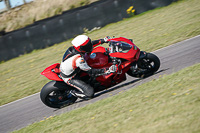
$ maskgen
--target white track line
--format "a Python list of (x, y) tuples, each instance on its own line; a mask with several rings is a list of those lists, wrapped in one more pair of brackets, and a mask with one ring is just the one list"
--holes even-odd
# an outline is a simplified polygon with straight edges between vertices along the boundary
[(200, 35), (197, 35), (197, 36), (184, 40), (180, 42), (178, 42), (174, 44), (164, 47), (155, 51), (153, 51), (153, 53), (161, 50), (166, 49), (170, 47), (174, 47), (173, 46), (178, 44), (184, 42), (194, 39), (200, 37)]

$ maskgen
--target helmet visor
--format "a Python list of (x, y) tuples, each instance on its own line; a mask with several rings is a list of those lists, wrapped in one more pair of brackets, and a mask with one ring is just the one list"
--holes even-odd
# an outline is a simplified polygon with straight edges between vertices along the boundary
[(90, 40), (86, 45), (82, 46), (80, 46), (80, 51), (85, 52), (92, 52), (93, 48), (93, 46)]

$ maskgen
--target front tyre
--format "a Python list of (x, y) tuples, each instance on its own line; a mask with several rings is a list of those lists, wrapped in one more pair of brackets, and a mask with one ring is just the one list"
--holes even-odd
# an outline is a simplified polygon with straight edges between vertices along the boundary
[(63, 82), (53, 81), (48, 82), (44, 87), (43, 87), (41, 91), (40, 96), (42, 102), (49, 107), (54, 108), (60, 108), (71, 104), (75, 102), (78, 99), (75, 96), (71, 95), (69, 91), (70, 91), (71, 87), (66, 84)]
[(159, 58), (155, 55), (151, 53), (147, 53), (146, 56), (145, 56), (142, 58), (138, 60), (136, 64), (134, 62), (133, 64), (127, 73), (127, 74), (131, 76), (140, 78), (145, 77), (147, 77), (153, 75), (160, 67), (160, 62)]

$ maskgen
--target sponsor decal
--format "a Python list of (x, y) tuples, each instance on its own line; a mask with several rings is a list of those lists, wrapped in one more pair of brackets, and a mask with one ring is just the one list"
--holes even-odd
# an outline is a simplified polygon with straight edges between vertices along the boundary
[(83, 59), (81, 59), (81, 63), (85, 63), (85, 60)]
[(94, 54), (93, 52), (90, 56), (91, 59), (95, 58), (96, 56), (95, 52)]

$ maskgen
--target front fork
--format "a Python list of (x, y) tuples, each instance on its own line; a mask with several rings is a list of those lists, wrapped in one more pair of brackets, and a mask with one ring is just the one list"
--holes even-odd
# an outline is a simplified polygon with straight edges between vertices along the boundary
[(140, 51), (140, 55), (138, 60), (140, 60), (146, 57), (147, 56), (147, 52), (143, 51)]
[(115, 65), (117, 68), (117, 74), (122, 74), (122, 67), (120, 66), (121, 64), (121, 60), (116, 58), (117, 57), (111, 57), (113, 65)]
[(131, 68), (130, 68), (132, 72), (136, 73), (135, 74), (144, 72), (146, 71), (138, 67), (138, 62), (145, 58), (146, 58), (147, 54), (148, 53), (144, 51), (140, 51), (140, 54), (139, 59), (131, 64)]

